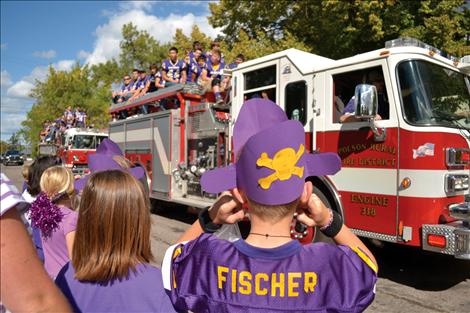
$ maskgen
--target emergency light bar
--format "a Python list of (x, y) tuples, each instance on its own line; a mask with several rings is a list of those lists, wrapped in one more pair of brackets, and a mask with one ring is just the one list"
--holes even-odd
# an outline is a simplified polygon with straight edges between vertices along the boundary
[(386, 49), (397, 47), (416, 47), (423, 48), (429, 50), (429, 54), (432, 56), (435, 54), (437, 54), (452, 61), (456, 66), (460, 61), (460, 59), (434, 47), (423, 42), (415, 38), (407, 37), (403, 37), (387, 41), (386, 40), (385, 47)]

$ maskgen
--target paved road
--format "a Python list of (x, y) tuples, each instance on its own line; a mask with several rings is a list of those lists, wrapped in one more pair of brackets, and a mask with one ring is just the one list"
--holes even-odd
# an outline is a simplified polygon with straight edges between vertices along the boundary
[[(380, 270), (376, 298), (373, 304), (367, 309), (367, 313), (420, 312), (470, 312), (470, 262), (461, 261), (448, 256), (429, 253), (407, 247), (392, 245), (386, 245), (381, 248), (370, 246), (378, 261)], [(157, 215), (152, 215), (152, 248), (155, 258), (155, 264), (160, 265), (165, 249), (171, 244), (195, 221), (195, 217), (187, 213), (181, 208), (170, 208)], [(1, 167), (19, 188), (22, 183), (20, 167), (13, 166), (9, 167)]]

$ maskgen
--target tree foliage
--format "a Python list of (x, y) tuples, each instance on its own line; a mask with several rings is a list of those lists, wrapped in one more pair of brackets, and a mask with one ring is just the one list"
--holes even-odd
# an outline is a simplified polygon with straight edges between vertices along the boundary
[(72, 106), (73, 108), (80, 107), (86, 111), (88, 115), (88, 123), (93, 124), (97, 127), (107, 127), (109, 117), (107, 112), (109, 105), (109, 85), (93, 79), (92, 72), (88, 66), (81, 67), (77, 62), (70, 71), (57, 71), (51, 65), (46, 81), (36, 81), (35, 87), (32, 90), (30, 96), (36, 99), (36, 103), (32, 107), (27, 115), (27, 119), (22, 123), (26, 141), (30, 142), (34, 152), (39, 140), (39, 134), (43, 126), (44, 121), (51, 120), (61, 117), (64, 111), (68, 106)]
[(264, 1), (223, 0), (209, 5), (212, 15), (208, 18), (213, 27), (221, 27), (228, 45), (235, 45), (239, 40), (240, 32), (245, 32), (250, 39), (256, 39), (261, 32), (274, 43), (288, 36), (308, 47), (312, 51), (320, 55), (333, 58), (341, 58), (383, 47), (385, 41), (403, 36), (411, 36), (451, 53), (461, 55), (468, 51), (468, 38), (469, 10), (463, 6), (465, 0), (433, 0), (417, 1), (395, 0), (344, 1), (334, 0), (304, 0), (292, 1), (288, 0)]

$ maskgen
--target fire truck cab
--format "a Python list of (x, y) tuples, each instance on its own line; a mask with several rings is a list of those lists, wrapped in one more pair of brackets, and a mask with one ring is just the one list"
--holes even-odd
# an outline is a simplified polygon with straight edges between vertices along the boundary
[[(219, 112), (213, 108), (214, 99), (211, 93), (195, 95), (180, 86), (173, 90), (171, 97), (178, 98), (181, 107), (115, 121), (110, 124), (110, 138), (117, 142), (131, 159), (144, 163), (151, 174), (151, 196), (157, 199), (201, 207), (211, 204), (216, 195), (203, 193), (199, 184), (199, 177), (207, 170), (233, 162), (231, 150), (231, 132), (239, 111), (246, 100), (255, 97), (269, 98), (285, 110), (288, 117), (300, 121), (305, 127), (306, 147), (312, 152), (337, 152), (342, 161), (342, 170), (332, 177), (311, 177), (317, 194), (331, 207), (342, 215), (346, 224), (358, 235), (378, 240), (419, 247), (426, 250), (453, 255), (458, 258), (470, 259), (470, 197), (469, 193), (470, 147), (470, 64), (456, 59), (450, 59), (437, 49), (411, 38), (402, 38), (385, 43), (385, 48), (338, 60), (334, 60), (294, 49), (290, 49), (243, 63), (231, 72), (230, 113)], [(115, 113), (133, 104), (125, 104), (111, 108), (111, 113)], [(368, 94), (372, 94), (370, 100), (365, 100)]]
[(71, 128), (64, 131), (62, 135), (61, 142), (63, 143), (62, 147), (61, 156), (65, 165), (72, 170), (74, 174), (82, 175), (88, 173), (88, 155), (95, 153), (97, 147), (103, 139), (108, 137), (107, 133), (94, 129)]

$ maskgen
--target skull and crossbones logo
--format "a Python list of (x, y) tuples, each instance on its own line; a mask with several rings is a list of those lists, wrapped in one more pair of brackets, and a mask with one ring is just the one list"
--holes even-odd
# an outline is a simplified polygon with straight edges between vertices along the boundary
[(304, 167), (295, 166), (303, 154), (305, 150), (304, 146), (305, 145), (301, 144), (297, 152), (292, 148), (285, 148), (277, 152), (271, 160), (266, 152), (261, 153), (260, 157), (257, 160), (257, 165), (261, 167), (266, 167), (275, 171), (275, 172), (268, 176), (258, 180), (259, 185), (264, 189), (269, 189), (272, 183), (277, 180), (284, 181), (290, 179), (293, 174), (301, 178), (303, 177)]

